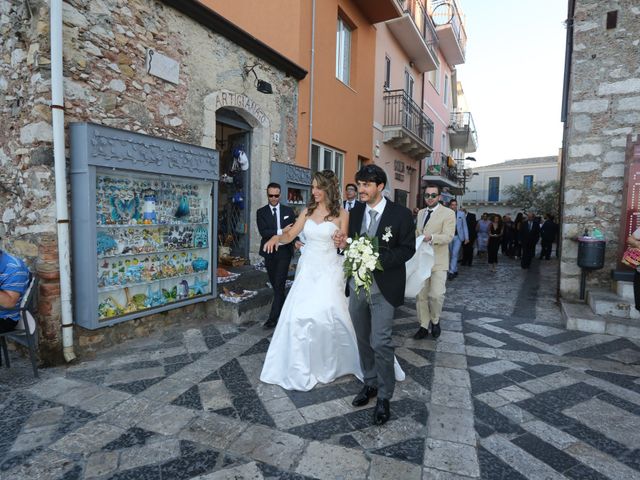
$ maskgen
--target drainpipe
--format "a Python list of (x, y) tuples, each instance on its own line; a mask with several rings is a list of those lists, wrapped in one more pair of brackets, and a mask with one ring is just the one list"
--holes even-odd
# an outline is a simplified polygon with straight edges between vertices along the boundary
[[(575, 8), (575, 0), (571, 0), (568, 5), (567, 24), (566, 23), (567, 33), (566, 37), (565, 58), (562, 104), (561, 119), (563, 123), (563, 130), (562, 149), (560, 163), (560, 171), (559, 186), (560, 184), (558, 229), (559, 229), (557, 249), (563, 250), (563, 237), (562, 230), (564, 223), (564, 184), (566, 176), (566, 164), (568, 156), (569, 128), (569, 111), (571, 80), (571, 69), (573, 50), (574, 18)], [(561, 272), (561, 262), (558, 262), (557, 273), (556, 299), (559, 300), (561, 296), (560, 288)]]
[(313, 125), (313, 115), (314, 77), (315, 44), (315, 24), (316, 4), (316, 0), (312, 0), (312, 13), (311, 44), (310, 76), (310, 89), (309, 96), (310, 94), (309, 107), (309, 137), (308, 158), (309, 166), (311, 166)]
[(62, 0), (51, 0), (50, 13), (51, 51), (51, 84), (52, 96), (51, 107), (52, 117), (56, 206), (58, 245), (58, 252), (60, 275), (62, 327), (63, 354), (65, 361), (70, 362), (76, 358), (73, 348), (73, 329), (71, 303), (70, 246), (69, 237), (69, 219), (67, 199), (66, 167), (64, 125), (63, 57), (62, 40)]
[[(419, 162), (418, 175), (418, 182), (416, 200), (416, 206), (418, 209), (422, 208), (424, 201), (422, 197), (422, 166), (425, 158), (421, 158)], [(423, 71), (422, 75), (421, 88), (421, 101), (420, 108), (424, 114), (424, 107), (425, 85), (425, 75)]]

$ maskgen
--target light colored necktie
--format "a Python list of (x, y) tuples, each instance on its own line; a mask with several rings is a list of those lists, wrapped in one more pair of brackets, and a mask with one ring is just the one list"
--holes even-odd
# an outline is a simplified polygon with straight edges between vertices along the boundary
[(371, 237), (376, 235), (375, 234), (377, 229), (376, 226), (376, 220), (378, 213), (376, 210), (371, 209), (369, 212), (370, 217), (370, 221), (369, 226), (367, 230), (367, 235)]

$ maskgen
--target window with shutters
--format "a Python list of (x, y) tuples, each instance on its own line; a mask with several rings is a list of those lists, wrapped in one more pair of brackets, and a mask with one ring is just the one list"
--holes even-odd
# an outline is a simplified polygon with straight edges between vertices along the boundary
[(352, 29), (343, 18), (338, 17), (337, 25), (336, 62), (336, 77), (348, 86), (350, 83), (350, 76), (352, 33)]
[(500, 179), (499, 177), (489, 177), (489, 178), (488, 201), (495, 202), (499, 201), (499, 197)]

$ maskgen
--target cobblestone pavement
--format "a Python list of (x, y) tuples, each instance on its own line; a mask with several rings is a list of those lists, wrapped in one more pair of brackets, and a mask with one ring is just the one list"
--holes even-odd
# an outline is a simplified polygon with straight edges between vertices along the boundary
[(392, 404), (392, 418), (384, 427), (371, 426), (372, 406), (355, 409), (349, 404), (359, 385), (351, 376), (307, 393), (288, 392), (257, 380), (270, 338), (259, 324), (234, 325), (216, 323), (177, 327), (148, 338), (131, 341), (99, 354), (96, 359), (66, 368), (42, 370), (42, 379), (33, 381), (27, 363), (16, 358), (17, 368), (0, 371), (0, 478), (15, 479), (269, 479), (468, 479), (640, 479), (640, 341), (564, 330), (554, 301), (557, 261), (535, 262), (531, 271), (523, 271), (515, 261), (502, 258), (497, 273), (491, 273), (485, 264), (461, 268), (459, 277), (449, 283), (441, 338), (416, 341), (411, 338), (418, 326), (414, 306), (400, 307), (394, 329), (397, 355), (408, 377), (397, 388)]

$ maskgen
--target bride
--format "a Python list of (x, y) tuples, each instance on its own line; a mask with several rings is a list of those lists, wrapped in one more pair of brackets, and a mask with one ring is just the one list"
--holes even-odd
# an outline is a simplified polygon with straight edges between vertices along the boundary
[[(362, 380), (362, 373), (358, 353), (356, 335), (349, 315), (342, 264), (344, 258), (337, 254), (332, 237), (338, 230), (346, 236), (348, 228), (348, 214), (341, 206), (338, 180), (333, 171), (326, 170), (313, 174), (312, 189), (312, 198), (308, 207), (300, 215), (291, 229), (283, 234), (272, 237), (263, 247), (265, 251), (271, 252), (283, 244), (291, 242), (302, 232), (307, 240), (297, 267), (296, 277), (285, 302), (268, 350), (260, 378), (265, 383), (276, 384), (288, 390), (309, 391), (318, 383), (329, 383), (342, 376), (351, 374)], [(404, 374), (396, 360), (395, 369), (397, 380), (404, 380)]]

